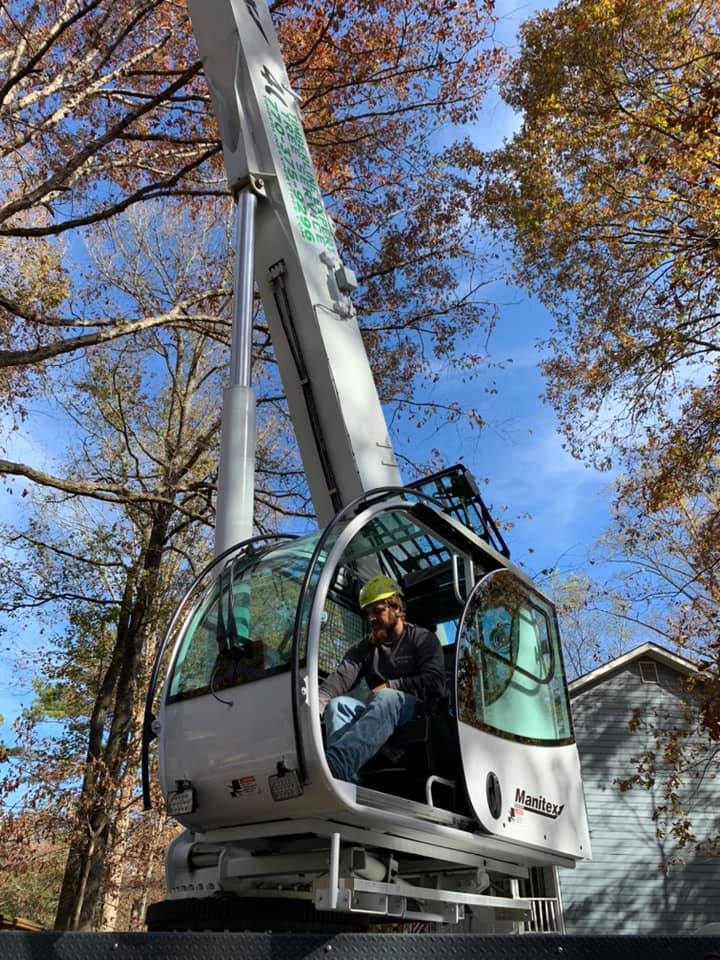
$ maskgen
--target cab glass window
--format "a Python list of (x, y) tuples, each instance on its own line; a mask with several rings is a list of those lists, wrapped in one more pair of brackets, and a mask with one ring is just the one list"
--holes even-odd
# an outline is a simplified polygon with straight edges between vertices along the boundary
[[(441, 551), (450, 556), (443, 544), (415, 522), (405, 510), (392, 510), (375, 517), (357, 532), (348, 543), (335, 570), (324, 606), (320, 637), (319, 664), (321, 671), (330, 672), (352, 645), (360, 641), (367, 631), (366, 621), (359, 609), (357, 600), (361, 584), (379, 573), (385, 573), (397, 580), (402, 580), (406, 573), (429, 567)], [(311, 573), (302, 620), (302, 636), (301, 657), (306, 656), (307, 632), (314, 595), (326, 560), (334, 544), (347, 525), (347, 520), (331, 528), (325, 541), (323, 555), (319, 557)]]
[[(406, 575), (430, 569), (436, 564), (450, 558), (449, 549), (425, 527), (421, 526), (406, 509), (393, 509), (373, 517), (349, 540), (333, 573), (331, 584), (324, 602), (320, 627), (318, 663), (321, 678), (333, 671), (351, 647), (361, 641), (368, 633), (367, 620), (358, 605), (358, 594), (363, 583), (380, 572), (402, 581)], [(301, 657), (305, 656), (311, 608), (324, 563), (337, 539), (346, 527), (345, 521), (330, 529), (324, 544), (324, 556), (318, 559), (311, 574), (302, 621), (302, 636)], [(361, 686), (352, 694), (362, 698), (365, 689)], [(452, 642), (443, 630), (442, 637), (446, 643)]]
[(277, 546), (259, 557), (238, 559), (225, 567), (215, 580), (191, 617), (181, 642), (170, 680), (168, 702), (209, 693), (250, 682), (290, 669), (295, 615), (305, 572), (319, 536), (315, 534)]
[(567, 691), (554, 612), (545, 599), (525, 585), (509, 571), (501, 570), (488, 575), (476, 589), (466, 609), (461, 630), (458, 666), (458, 701), (460, 720), (507, 738), (534, 743), (572, 743), (572, 736)]

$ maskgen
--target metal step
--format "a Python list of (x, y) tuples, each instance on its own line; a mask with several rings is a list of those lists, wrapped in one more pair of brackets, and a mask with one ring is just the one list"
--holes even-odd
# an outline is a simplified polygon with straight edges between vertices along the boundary
[(476, 821), (441, 808), (363, 787), (357, 786), (357, 802), (373, 808), (401, 813), (469, 832), (473, 832), (479, 829)]

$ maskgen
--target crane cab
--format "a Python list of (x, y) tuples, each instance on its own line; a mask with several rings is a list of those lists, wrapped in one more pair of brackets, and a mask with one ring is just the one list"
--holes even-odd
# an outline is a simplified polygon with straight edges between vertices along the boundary
[[(222, 872), (232, 858), (219, 856), (224, 845), (253, 844), (281, 833), (283, 837), (330, 836), (339, 831), (369, 850), (396, 849), (410, 863), (427, 856), (466, 865), (503, 864), (510, 874), (529, 865), (565, 864), (589, 856), (587, 823), (555, 613), (549, 600), (492, 544), (487, 515), (475, 514), (477, 532), (444, 500), (408, 488), (368, 494), (344, 509), (325, 530), (298, 538), (248, 541), (220, 558), (195, 586), (170, 632), (173, 646), (157, 720), (146, 718), (158, 735), (160, 779), (170, 812), (186, 827), (182, 862), (193, 862), (188, 850), (218, 847), (216, 874), (203, 873), (202, 892), (248, 891), (247, 875), (235, 884)], [(378, 573), (388, 573), (404, 587), (408, 620), (434, 630), (443, 646), (449, 694), (405, 727), (362, 770), (359, 785), (335, 780), (326, 762), (318, 696), (319, 684), (368, 629), (357, 600), (361, 584)], [(198, 895), (197, 884), (170, 883), (170, 896)]]

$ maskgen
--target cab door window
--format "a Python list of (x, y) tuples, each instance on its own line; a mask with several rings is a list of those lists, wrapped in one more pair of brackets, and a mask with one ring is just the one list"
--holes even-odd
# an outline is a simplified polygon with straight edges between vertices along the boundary
[(475, 589), (465, 610), (459, 637), (458, 676), (458, 708), (461, 721), (507, 738), (534, 743), (561, 743), (572, 742), (567, 692), (554, 611), (549, 603), (538, 593), (525, 585), (509, 570), (498, 570), (486, 576)]

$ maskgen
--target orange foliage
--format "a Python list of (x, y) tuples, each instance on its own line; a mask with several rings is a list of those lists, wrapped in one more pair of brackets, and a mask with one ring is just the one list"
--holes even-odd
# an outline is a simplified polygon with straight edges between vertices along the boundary
[(482, 200), (483, 210), (516, 244), (520, 274), (556, 315), (557, 327), (548, 342), (548, 395), (558, 411), (572, 452), (603, 467), (643, 449), (653, 468), (645, 504), (652, 511), (699, 490), (720, 452), (720, 406), (717, 399), (720, 370), (720, 263), (718, 234), (720, 229), (720, 62), (717, 57), (720, 11), (715, 0), (675, 0), (607, 2), (600, 0), (565, 0), (523, 24), (521, 52), (509, 73), (504, 96), (525, 116), (521, 129), (506, 147), (483, 161), (488, 178)]

